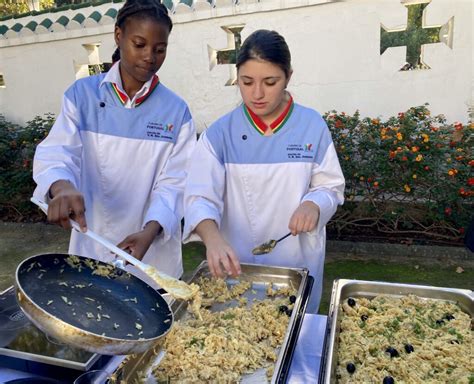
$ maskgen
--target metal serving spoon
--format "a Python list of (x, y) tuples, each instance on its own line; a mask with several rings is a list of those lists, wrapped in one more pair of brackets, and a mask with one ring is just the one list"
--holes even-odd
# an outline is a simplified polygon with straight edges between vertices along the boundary
[(252, 250), (252, 254), (254, 255), (258, 255), (267, 254), (271, 252), (274, 249), (278, 242), (279, 242), (291, 235), (291, 232), (277, 240), (273, 240), (273, 239), (256, 247)]

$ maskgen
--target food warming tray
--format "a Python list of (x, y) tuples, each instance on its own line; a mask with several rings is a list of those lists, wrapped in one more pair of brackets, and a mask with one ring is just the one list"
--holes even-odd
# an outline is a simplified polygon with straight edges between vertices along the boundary
[[(274, 289), (292, 286), (297, 290), (297, 297), (284, 340), (279, 351), (271, 383), (281, 383), (285, 382), (290, 366), (292, 357), (313, 282), (313, 278), (308, 273), (308, 269), (275, 267), (251, 264), (241, 264), (242, 273), (238, 279), (227, 279), (228, 285), (234, 285), (241, 281), (250, 281), (253, 285), (242, 295), (248, 299), (248, 306), (252, 304), (254, 298), (262, 300), (266, 297), (266, 289), (271, 282)], [(161, 342), (157, 347), (142, 354), (132, 355), (126, 358), (123, 363), (116, 371), (114, 375), (118, 384), (122, 380), (128, 384), (143, 383), (149, 384), (156, 383), (154, 377), (147, 373), (151, 367), (157, 365), (156, 360), (160, 359)], [(173, 303), (171, 307), (174, 313), (175, 320), (185, 319), (190, 316), (186, 309), (187, 303), (179, 301)], [(252, 374), (244, 375), (241, 383), (260, 383), (267, 380), (264, 369), (260, 369)], [(198, 281), (200, 277), (211, 277), (206, 260), (198, 266), (189, 283)], [(235, 304), (235, 300), (228, 303), (215, 303), (210, 310), (219, 311)]]
[(320, 373), (320, 382), (325, 384), (334, 383), (336, 379), (335, 373), (337, 365), (337, 357), (339, 333), (339, 324), (341, 316), (340, 304), (346, 299), (350, 297), (356, 298), (359, 297), (372, 298), (378, 295), (383, 295), (397, 297), (412, 294), (422, 298), (431, 299), (436, 299), (454, 302), (457, 302), (461, 309), (472, 317), (474, 316), (474, 301), (473, 292), (469, 290), (450, 288), (382, 282), (340, 279), (334, 281), (327, 323), (328, 324), (325, 342), (323, 360), (321, 365), (323, 368)]

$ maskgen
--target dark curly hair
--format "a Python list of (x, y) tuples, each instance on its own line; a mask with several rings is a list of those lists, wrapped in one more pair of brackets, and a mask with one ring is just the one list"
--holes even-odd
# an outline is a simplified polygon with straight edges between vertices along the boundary
[[(127, 0), (123, 6), (118, 12), (115, 27), (125, 30), (126, 20), (132, 17), (137, 18), (149, 18), (168, 27), (169, 31), (171, 32), (173, 26), (172, 21), (168, 14), (168, 9), (158, 0)], [(114, 63), (120, 59), (120, 51), (117, 47), (112, 56), (112, 62)]]

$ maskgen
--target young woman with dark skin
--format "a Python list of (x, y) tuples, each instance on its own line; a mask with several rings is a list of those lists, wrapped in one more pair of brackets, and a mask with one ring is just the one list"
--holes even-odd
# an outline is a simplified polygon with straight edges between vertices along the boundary
[[(117, 49), (114, 55), (114, 64), (108, 73), (77, 80), (65, 93), (62, 110), (48, 137), (38, 146), (34, 163), (34, 178), (38, 185), (34, 195), (49, 202), (48, 220), (65, 228), (70, 229), (69, 217), (76, 220), (84, 233), (88, 227), (115, 242), (121, 248), (130, 252), (133, 256), (157, 267), (173, 276), (180, 276), (182, 272), (180, 226), (182, 215), (182, 201), (187, 162), (194, 147), (195, 135), (194, 125), (186, 103), (161, 83), (156, 74), (166, 58), (168, 38), (173, 26), (166, 7), (156, 0), (128, 0), (118, 13), (114, 34)], [(69, 252), (108, 261), (113, 257), (109, 251), (73, 230)]]

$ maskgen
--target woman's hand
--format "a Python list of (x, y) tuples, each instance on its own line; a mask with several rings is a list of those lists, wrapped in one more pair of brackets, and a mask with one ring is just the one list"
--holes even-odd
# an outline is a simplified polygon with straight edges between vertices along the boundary
[(48, 220), (51, 222), (59, 225), (66, 229), (70, 229), (71, 225), (69, 219), (75, 220), (79, 225), (83, 233), (87, 230), (87, 226), (85, 216), (85, 207), (83, 195), (69, 181), (63, 180), (58, 180), (51, 185), (49, 192), (52, 197), (49, 203), (48, 212)]
[(241, 273), (240, 263), (233, 249), (225, 240), (220, 233), (215, 222), (207, 219), (198, 224), (196, 228), (196, 232), (202, 239), (206, 247), (206, 255), (210, 271), (213, 276), (222, 278), (227, 275), (236, 276)]
[(288, 227), (292, 234), (292, 235), (296, 235), (300, 233), (306, 232), (310, 232), (314, 230), (319, 220), (320, 211), (319, 206), (314, 203), (310, 201), (304, 201), (295, 211), (290, 219)]
[(143, 230), (132, 234), (128, 236), (116, 246), (130, 253), (134, 257), (141, 261), (143, 258), (153, 241), (161, 230), (161, 226), (158, 222), (154, 221), (149, 221), (145, 226)]

